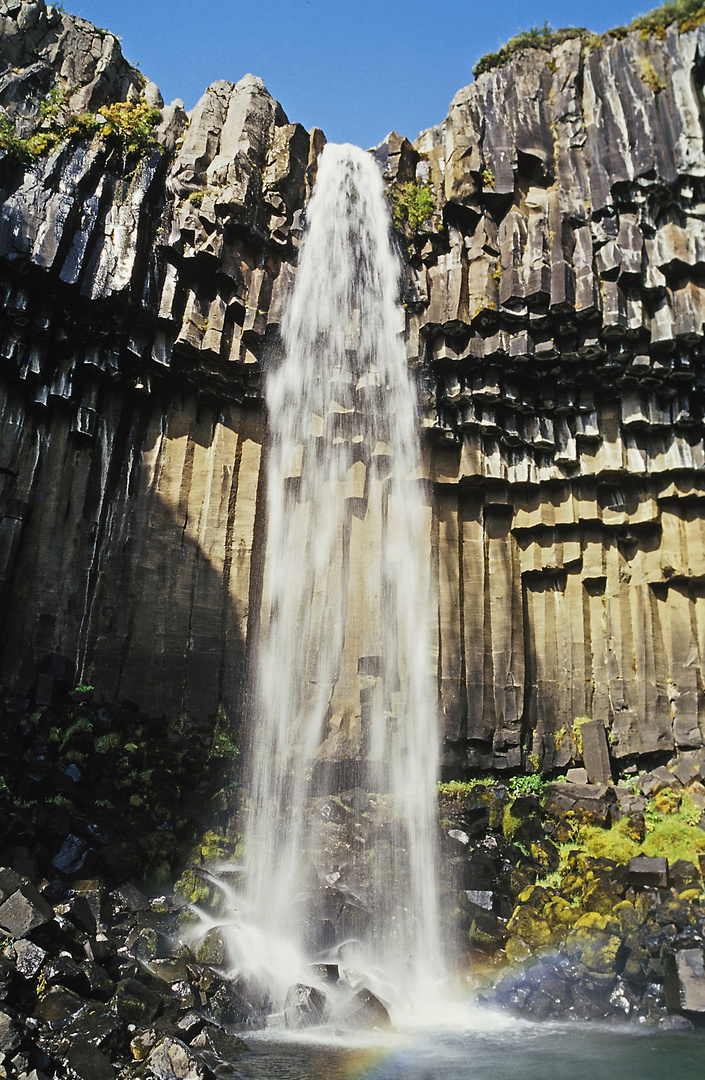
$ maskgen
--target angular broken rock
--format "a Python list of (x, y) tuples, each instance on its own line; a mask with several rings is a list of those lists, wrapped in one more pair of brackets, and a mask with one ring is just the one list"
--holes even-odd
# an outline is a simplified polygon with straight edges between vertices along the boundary
[(201, 1057), (180, 1040), (167, 1037), (160, 1042), (151, 1052), (147, 1061), (147, 1066), (150, 1073), (159, 1080), (205, 1080), (212, 1075), (211, 1070)]
[(12, 895), (22, 883), (22, 878), (13, 870), (9, 868), (3, 867), (0, 870), (0, 904)]
[(629, 869), (629, 879), (631, 884), (638, 887), (666, 887), (668, 882), (668, 864), (665, 858), (642, 856), (630, 858)]
[(705, 957), (701, 948), (679, 950), (672, 956), (666, 957), (665, 968), (665, 992), (667, 1008), (671, 1010), (705, 1013)]
[(325, 1011), (326, 997), (320, 990), (305, 984), (298, 983), (291, 986), (287, 992), (284, 1007), (286, 1026), (290, 1029), (296, 1029), (308, 1027), (322, 1023)]
[(54, 919), (54, 911), (30, 882), (23, 882), (0, 907), (0, 927), (15, 938), (24, 938), (33, 930)]
[(594, 784), (608, 784), (612, 782), (612, 774), (606, 733), (604, 725), (600, 720), (591, 720), (581, 724), (580, 731), (582, 743), (583, 759), (589, 783)]
[(335, 1013), (335, 1021), (342, 1026), (353, 1029), (378, 1030), (388, 1030), (392, 1027), (388, 1009), (382, 1001), (366, 987), (363, 987)]
[(155, 1018), (160, 1010), (162, 1003), (162, 999), (160, 995), (134, 978), (128, 978), (119, 983), (113, 1000), (115, 1009), (119, 1017), (127, 1023), (146, 1024)]
[(249, 1050), (247, 1044), (236, 1035), (228, 1034), (214, 1025), (210, 1025), (199, 1033), (191, 1042), (191, 1047), (204, 1056), (204, 1060), (214, 1069), (222, 1062), (230, 1062), (238, 1055)]
[(4, 1009), (0, 1009), (0, 1051), (5, 1055), (11, 1056), (14, 1051), (20, 1046), (22, 1035), (20, 1028), (14, 1019)]
[(67, 1074), (74, 1080), (112, 1080), (116, 1075), (115, 1071), (108, 1058), (102, 1051), (95, 1046), (80, 1039), (73, 1039), (65, 1052), (63, 1063), (67, 1069)]

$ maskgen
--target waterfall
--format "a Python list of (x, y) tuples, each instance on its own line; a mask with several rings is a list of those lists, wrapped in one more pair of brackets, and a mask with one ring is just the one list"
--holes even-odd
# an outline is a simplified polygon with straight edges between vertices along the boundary
[[(270, 439), (267, 463), (267, 525), (261, 630), (254, 697), (245, 838), (247, 944), (239, 944), (243, 964), (255, 954), (277, 996), (308, 962), (341, 945), (329, 912), (345, 910), (341, 935), (356, 938), (354, 967), (377, 972), (380, 985), (427, 990), (442, 974), (436, 888), (436, 790), (439, 736), (431, 634), (430, 513), (427, 488), (419, 477), (421, 457), (414, 386), (409, 374), (402, 335), (404, 320), (399, 298), (400, 266), (391, 244), (390, 218), (381, 175), (371, 156), (355, 147), (327, 145), (321, 156), (295, 283), (282, 324), (282, 357), (272, 364), (266, 387)], [(332, 811), (348, 814), (345, 803), (324, 797), (354, 787), (350, 800), (369, 804), (361, 834), (347, 834), (341, 850), (357, 845), (359, 868), (353, 886), (345, 883), (350, 868), (330, 851), (331, 832), (315, 824)]]

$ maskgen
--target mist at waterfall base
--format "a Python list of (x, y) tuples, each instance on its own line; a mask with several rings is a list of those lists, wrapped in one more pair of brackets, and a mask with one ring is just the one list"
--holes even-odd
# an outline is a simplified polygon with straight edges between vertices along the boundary
[[(231, 969), (254, 979), (268, 996), (274, 1014), (284, 1009), (291, 985), (318, 986), (327, 1000), (320, 1019), (340, 1022), (340, 1004), (364, 987), (389, 1005), (395, 1024), (429, 1006), (443, 978), (437, 893), (437, 784), (439, 735), (430, 630), (430, 535), (428, 499), (419, 474), (421, 459), (414, 385), (405, 359), (399, 261), (392, 247), (390, 218), (381, 175), (371, 156), (355, 147), (327, 145), (320, 159), (295, 281), (282, 322), (282, 354), (272, 362), (266, 388), (268, 413), (267, 520), (261, 626), (246, 781), (243, 873), (230, 892), (233, 922), (226, 928)], [(340, 791), (355, 810), (348, 826), (324, 820), (341, 809)]]

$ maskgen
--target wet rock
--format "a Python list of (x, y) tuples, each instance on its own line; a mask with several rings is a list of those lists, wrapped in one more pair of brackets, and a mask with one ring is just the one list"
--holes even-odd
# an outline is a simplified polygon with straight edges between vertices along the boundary
[(72, 991), (60, 986), (52, 988), (40, 996), (33, 1012), (33, 1016), (45, 1023), (53, 1030), (61, 1030), (73, 1022), (83, 1010), (88, 1008), (91, 1003)]
[(206, 964), (216, 967), (221, 967), (225, 962), (227, 954), (227, 945), (220, 927), (214, 927), (209, 930), (196, 950), (196, 957), (199, 963)]
[(156, 1017), (162, 1006), (162, 999), (159, 993), (150, 989), (134, 978), (128, 978), (119, 983), (112, 1003), (119, 1017), (128, 1024), (145, 1025)]
[(133, 915), (149, 909), (149, 899), (135, 886), (129, 882), (124, 884), (119, 888), (112, 891), (109, 896), (112, 915), (114, 919), (123, 919), (129, 915)]
[(284, 1005), (284, 1012), (287, 1028), (295, 1030), (312, 1026), (322, 1023), (326, 1009), (326, 997), (321, 991), (314, 987), (299, 983), (294, 985), (288, 989)]
[(130, 1051), (135, 1061), (142, 1062), (146, 1060), (153, 1049), (166, 1038), (174, 1038), (189, 1042), (188, 1029), (184, 1030), (179, 1029), (177, 1025), (162, 1016), (144, 1028), (130, 1039)]
[(85, 895), (72, 897), (68, 902), (55, 907), (55, 911), (70, 920), (75, 926), (91, 936), (97, 934), (98, 924), (95, 910)]
[(208, 1080), (213, 1075), (210, 1069), (201, 1056), (180, 1040), (175, 1038), (164, 1038), (154, 1048), (149, 1055), (147, 1062), (148, 1072), (159, 1080)]
[(54, 919), (54, 911), (30, 882), (23, 882), (0, 906), (0, 928), (15, 938), (23, 938), (37, 928)]
[(216, 1023), (227, 1031), (231, 1031), (249, 1023), (255, 1012), (251, 1004), (235, 987), (228, 983), (221, 983), (208, 1000), (208, 1015)]
[(681, 1016), (665, 1016), (658, 1019), (658, 1026), (659, 1030), (668, 1031), (674, 1031), (693, 1030), (695, 1026), (688, 1018)]
[(245, 1042), (237, 1036), (226, 1033), (214, 1026), (209, 1025), (190, 1041), (191, 1047), (199, 1053), (214, 1071), (224, 1063), (230, 1063), (243, 1053), (247, 1052), (249, 1048)]
[(33, 942), (25, 939), (20, 939), (13, 944), (13, 951), (16, 970), (25, 977), (32, 978), (38, 973), (48, 953)]
[(17, 971), (15, 964), (5, 956), (0, 955), (0, 1000), (6, 999), (16, 977)]
[(99, 1048), (78, 1038), (73, 1040), (62, 1056), (61, 1060), (71, 1080), (112, 1080), (116, 1076), (116, 1072), (109, 1059)]
[(84, 867), (91, 853), (90, 845), (83, 839), (73, 835), (69, 835), (59, 851), (52, 861), (53, 866), (60, 871), (68, 875), (75, 874)]
[(123, 1020), (110, 1009), (92, 1002), (81, 1010), (62, 1030), (62, 1038), (99, 1048), (105, 1051), (116, 1052), (123, 1047), (126, 1035), (126, 1026)]
[(22, 884), (22, 879), (20, 875), (10, 868), (2, 867), (0, 870), (0, 903), (4, 903)]
[(319, 980), (333, 985), (337, 984), (339, 977), (339, 968), (338, 964), (330, 963), (319, 963), (311, 966), (311, 971), (315, 978)]
[(465, 895), (469, 903), (479, 908), (490, 911), (494, 908), (494, 900), (495, 894), (489, 890), (465, 890)]
[(682, 949), (666, 959), (664, 988), (667, 1007), (673, 1010), (697, 1013), (705, 1013), (705, 961), (702, 949)]
[(391, 1030), (391, 1021), (387, 1007), (381, 1000), (366, 987), (362, 987), (346, 1002), (336, 1011), (333, 1018), (340, 1026), (353, 1030)]

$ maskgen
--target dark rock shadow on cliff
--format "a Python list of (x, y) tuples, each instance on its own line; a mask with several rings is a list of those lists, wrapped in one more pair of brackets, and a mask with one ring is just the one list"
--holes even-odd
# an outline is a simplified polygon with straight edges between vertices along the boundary
[[(48, 417), (26, 414), (9, 482), (22, 488), (25, 507), (19, 544), (5, 584), (0, 669), (3, 691), (0, 748), (0, 865), (15, 865), (26, 875), (104, 876), (111, 880), (170, 881), (188, 848), (220, 811), (232, 816), (232, 798), (227, 793), (235, 778), (245, 684), (246, 630), (252, 584), (260, 506), (257, 419), (245, 412), (170, 394), (165, 401), (139, 400), (116, 391), (105, 403), (99, 432), (93, 442), (73, 438), (60, 407)], [(24, 447), (40, 447), (30, 475)]]

